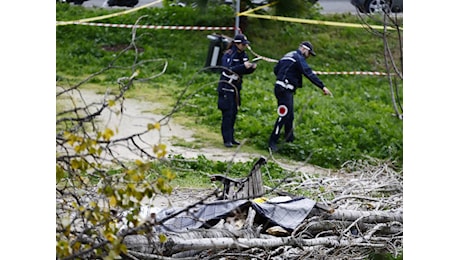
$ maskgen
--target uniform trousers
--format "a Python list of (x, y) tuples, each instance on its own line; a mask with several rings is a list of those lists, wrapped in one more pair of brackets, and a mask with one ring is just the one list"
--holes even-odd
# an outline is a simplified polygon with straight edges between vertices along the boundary
[(221, 91), (223, 92), (219, 92), (218, 103), (218, 108), (222, 111), (221, 132), (224, 143), (229, 143), (235, 140), (234, 137), (234, 127), (238, 110), (238, 106), (237, 97), (238, 93), (226, 91)]
[[(274, 92), (277, 99), (278, 109), (278, 117), (275, 122), (274, 127), (269, 140), (269, 144), (277, 144), (282, 128), (284, 127), (284, 137), (287, 142), (292, 142), (294, 139), (293, 127), (294, 115), (294, 91), (283, 87), (277, 84), (275, 84)], [(284, 110), (287, 109), (287, 111)]]

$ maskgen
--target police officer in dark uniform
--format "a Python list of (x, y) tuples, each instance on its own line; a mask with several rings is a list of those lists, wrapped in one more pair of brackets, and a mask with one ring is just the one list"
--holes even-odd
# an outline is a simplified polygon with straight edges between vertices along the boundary
[(274, 152), (278, 150), (276, 145), (278, 141), (282, 127), (284, 126), (284, 137), (286, 142), (292, 142), (294, 139), (293, 127), (294, 113), (294, 101), (293, 96), (297, 88), (302, 88), (302, 75), (309, 79), (314, 85), (321, 89), (325, 95), (332, 95), (332, 93), (325, 87), (323, 83), (312, 70), (307, 63), (306, 60), (310, 55), (316, 56), (311, 43), (307, 41), (300, 44), (298, 49), (285, 54), (274, 67), (274, 73), (276, 76), (276, 81), (274, 89), (274, 92), (277, 99), (278, 107), (277, 111), (279, 116), (276, 121), (269, 140), (269, 148)]
[(228, 49), (227, 49), (222, 57), (222, 66), (226, 68), (222, 70), (219, 83), (217, 88), (218, 94), (218, 107), (222, 112), (222, 118), (221, 129), (224, 145), (227, 147), (232, 147), (240, 144), (234, 137), (234, 127), (239, 106), (241, 105), (241, 98), (240, 94), (242, 87), (243, 79), (242, 75), (246, 74), (250, 74), (254, 72), (258, 64), (250, 62), (245, 50), (249, 42), (244, 34), (237, 34)]

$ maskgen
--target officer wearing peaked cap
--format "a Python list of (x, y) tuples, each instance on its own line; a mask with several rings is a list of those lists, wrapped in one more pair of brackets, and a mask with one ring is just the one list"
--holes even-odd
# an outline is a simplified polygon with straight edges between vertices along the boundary
[(218, 109), (222, 111), (221, 133), (225, 147), (232, 147), (240, 144), (234, 137), (234, 127), (239, 106), (241, 105), (241, 93), (244, 74), (250, 74), (254, 72), (258, 64), (250, 62), (245, 50), (250, 42), (247, 40), (246, 36), (242, 34), (237, 34), (228, 49), (223, 53), (221, 66), (226, 68), (222, 70), (217, 89), (218, 95)]
[(269, 148), (273, 151), (278, 151), (277, 144), (282, 129), (284, 126), (284, 137), (286, 142), (294, 142), (294, 137), (293, 121), (294, 119), (294, 94), (297, 88), (302, 88), (302, 75), (309, 79), (309, 81), (322, 90), (325, 95), (332, 95), (332, 93), (325, 87), (323, 82), (320, 80), (307, 63), (306, 60), (310, 55), (317, 56), (313, 49), (313, 45), (308, 41), (304, 41), (299, 45), (298, 49), (285, 54), (274, 67), (274, 73), (276, 76), (276, 80), (274, 88), (274, 92), (277, 99), (278, 109), (277, 108), (278, 116), (275, 122), (274, 127), (269, 140)]

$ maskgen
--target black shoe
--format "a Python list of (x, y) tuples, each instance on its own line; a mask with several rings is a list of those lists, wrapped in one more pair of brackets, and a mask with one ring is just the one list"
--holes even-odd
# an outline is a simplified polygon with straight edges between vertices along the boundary
[(231, 143), (234, 145), (240, 145), (240, 142), (236, 141), (237, 140), (233, 140)]
[(226, 142), (228, 143), (224, 143), (224, 146), (229, 148), (232, 147), (233, 147), (233, 146), (232, 142)]

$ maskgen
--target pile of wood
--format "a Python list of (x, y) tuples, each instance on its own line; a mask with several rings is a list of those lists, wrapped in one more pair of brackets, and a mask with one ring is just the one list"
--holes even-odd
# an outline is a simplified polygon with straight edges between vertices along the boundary
[[(234, 212), (207, 227), (185, 232), (152, 232), (146, 235), (134, 235), (126, 236), (124, 242), (128, 248), (127, 256), (133, 259), (303, 259), (307, 258), (318, 259), (349, 259), (366, 258), (373, 254), (391, 254), (395, 257), (402, 252), (403, 244), (402, 173), (395, 172), (389, 162), (378, 162), (374, 165), (350, 162), (337, 174), (327, 176), (315, 177), (311, 174), (295, 172), (279, 186), (283, 190), (294, 192), (301, 189), (307, 189), (317, 196), (317, 204), (300, 225), (291, 230), (261, 222), (261, 219), (251, 207), (244, 208), (244, 212)], [(185, 210), (194, 209), (192, 205)], [(159, 225), (153, 221), (152, 225)]]

